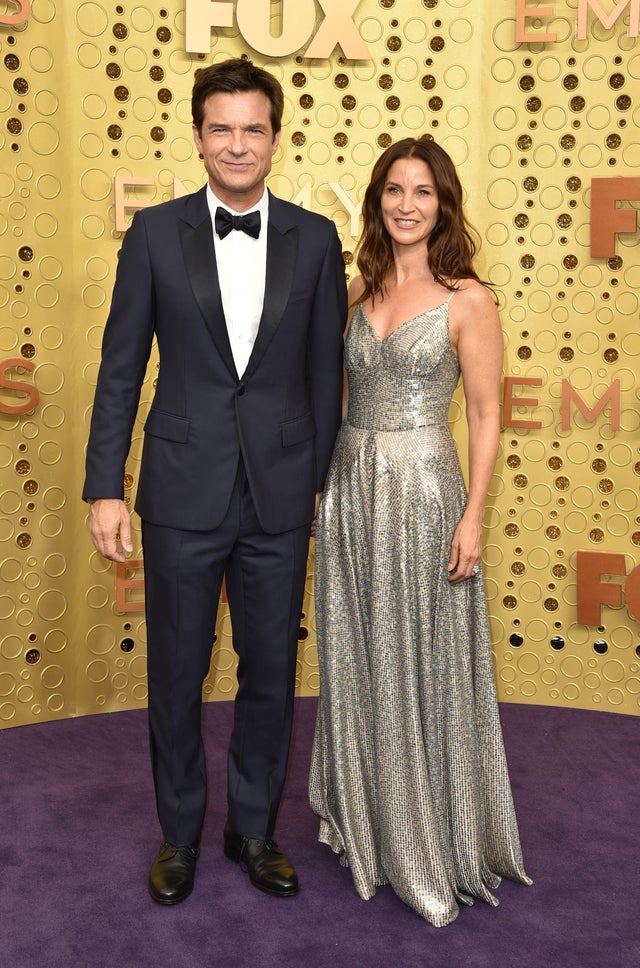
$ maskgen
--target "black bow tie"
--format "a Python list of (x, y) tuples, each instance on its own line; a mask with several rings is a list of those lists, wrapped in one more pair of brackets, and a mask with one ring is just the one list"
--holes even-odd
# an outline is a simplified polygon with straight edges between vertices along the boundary
[(246, 215), (234, 215), (222, 207), (217, 207), (215, 215), (215, 231), (222, 240), (233, 230), (239, 230), (244, 232), (251, 237), (256, 239), (259, 237), (261, 224), (260, 211), (255, 211), (251, 212)]

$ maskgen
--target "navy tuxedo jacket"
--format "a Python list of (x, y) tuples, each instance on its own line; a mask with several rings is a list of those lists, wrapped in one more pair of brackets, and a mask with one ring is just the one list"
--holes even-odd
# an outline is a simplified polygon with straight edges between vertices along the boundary
[(124, 238), (103, 345), (87, 452), (84, 497), (123, 497), (124, 472), (152, 341), (157, 338), (160, 362), (155, 395), (144, 424), (144, 440), (135, 508), (142, 518), (156, 524), (186, 530), (208, 530), (219, 526), (227, 509), (241, 453), (258, 516), (264, 531), (277, 533), (303, 525), (313, 517), (314, 493), (322, 489), (340, 419), (343, 335), (347, 312), (344, 266), (334, 223), (270, 195), (264, 308), (255, 344), (245, 373), (239, 378), (235, 369), (223, 311), (205, 188), (193, 194), (139, 211)]

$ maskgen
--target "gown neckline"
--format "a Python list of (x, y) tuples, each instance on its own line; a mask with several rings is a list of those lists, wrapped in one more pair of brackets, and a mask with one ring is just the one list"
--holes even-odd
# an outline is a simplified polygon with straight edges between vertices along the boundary
[(425, 310), (404, 321), (396, 327), (384, 337), (379, 336), (360, 301), (359, 305), (363, 316), (371, 332), (379, 343), (384, 343), (388, 340), (401, 329), (414, 322), (420, 318), (428, 314), (440, 309), (448, 304), (454, 293), (451, 293), (448, 298), (441, 303), (431, 309)]

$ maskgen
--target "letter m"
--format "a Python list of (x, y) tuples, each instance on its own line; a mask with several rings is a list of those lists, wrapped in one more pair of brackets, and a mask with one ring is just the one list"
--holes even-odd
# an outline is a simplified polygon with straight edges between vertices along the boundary
[(640, 0), (620, 0), (610, 14), (605, 13), (597, 0), (578, 0), (578, 19), (577, 36), (579, 40), (587, 40), (588, 7), (590, 8), (605, 29), (610, 29), (621, 16), (626, 7), (630, 6), (630, 14), (629, 37), (637, 37), (639, 32), (640, 8)]

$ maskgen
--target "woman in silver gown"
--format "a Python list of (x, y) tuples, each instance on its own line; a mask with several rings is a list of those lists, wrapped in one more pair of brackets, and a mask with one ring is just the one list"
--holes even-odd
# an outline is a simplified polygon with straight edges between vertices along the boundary
[[(499, 387), (504, 344), (494, 299), (473, 270), (474, 244), (462, 210), (462, 189), (449, 155), (429, 138), (405, 139), (390, 147), (376, 163), (363, 205), (364, 228), (358, 251), (359, 276), (350, 285), (351, 315), (345, 348), (348, 402), (321, 505), (316, 529), (315, 584), (320, 696), (310, 780), (310, 803), (320, 818), (319, 838), (341, 856), (362, 899), (371, 899), (379, 885), (390, 883), (399, 897), (435, 926), (447, 925), (474, 896), (497, 905), (492, 892), (503, 876), (529, 884), (523, 865), (498, 713), (481, 564), (482, 519), (499, 443)], [(469, 490), (467, 494), (448, 422), (448, 405), (462, 374), (469, 434)]]

